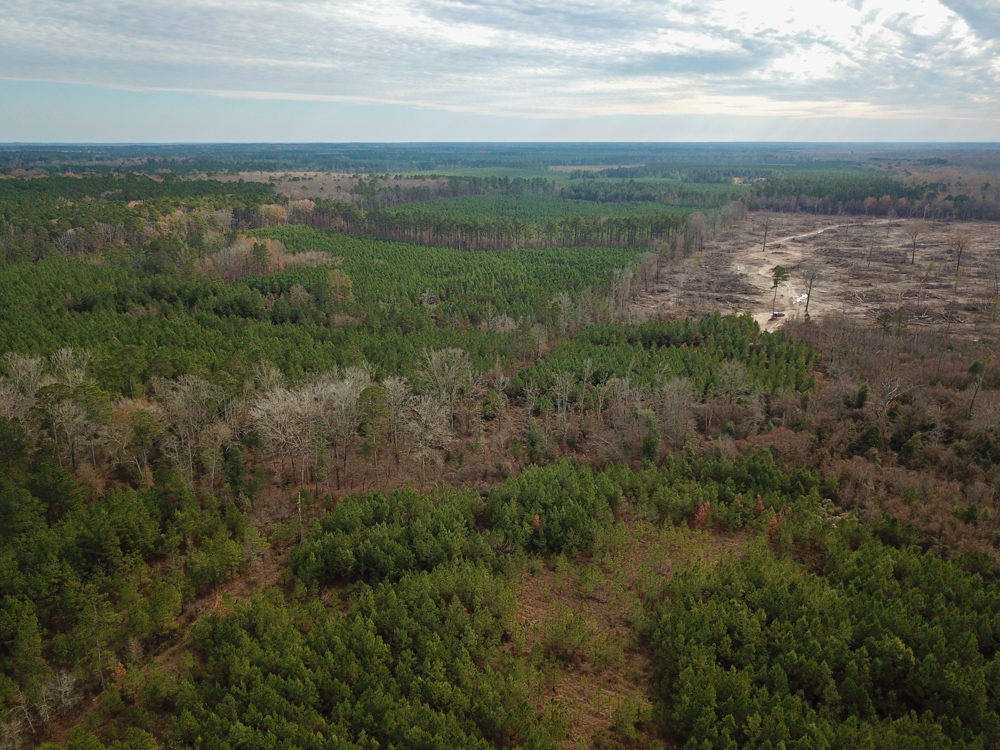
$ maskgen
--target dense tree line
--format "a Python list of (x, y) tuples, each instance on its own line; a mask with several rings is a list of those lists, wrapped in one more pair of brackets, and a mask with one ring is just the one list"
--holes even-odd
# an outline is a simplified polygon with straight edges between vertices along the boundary
[(580, 183), (573, 183), (562, 189), (560, 194), (564, 199), (592, 201), (601, 203), (649, 202), (668, 206), (687, 207), (705, 209), (717, 209), (729, 202), (739, 200), (744, 196), (746, 189), (732, 186), (732, 184), (715, 186), (707, 189), (703, 187), (693, 187), (691, 183), (653, 180), (633, 180), (617, 182), (618, 181), (584, 181)]
[(1000, 217), (1000, 203), (984, 195), (951, 194), (944, 183), (929, 183), (911, 184), (883, 172), (807, 172), (778, 175), (756, 185), (747, 203), (752, 210), (804, 211), (813, 213), (890, 216), (913, 218), (996, 220)]
[(641, 166), (629, 167), (614, 167), (592, 172), (577, 171), (570, 174), (573, 179), (594, 180), (602, 178), (627, 180), (636, 180), (656, 178), (695, 183), (710, 183), (733, 184), (735, 179), (747, 182), (763, 179), (784, 171), (780, 168), (754, 165), (703, 165), (662, 163), (652, 162)]
[(477, 195), (503, 195), (513, 197), (554, 195), (557, 191), (555, 183), (542, 177), (529, 178), (502, 176), (443, 176), (432, 173), (414, 176), (431, 181), (431, 185), (405, 186), (391, 183), (390, 175), (371, 175), (366, 179), (362, 176), (350, 190), (350, 195), (360, 198), (362, 208), (368, 209), (386, 206), (395, 206), (412, 202)]
[(587, 217), (571, 217), (539, 223), (512, 219), (474, 218), (464, 219), (442, 216), (431, 211), (424, 213), (411, 210), (406, 212), (374, 209), (365, 212), (349, 202), (319, 199), (310, 220), (312, 225), (322, 228), (335, 228), (355, 234), (362, 234), (391, 239), (469, 248), (495, 249), (531, 246), (642, 246), (668, 241), (683, 231), (686, 221), (682, 214), (666, 212), (660, 215), (619, 218)]
[[(363, 173), (439, 171), (463, 169), (506, 168), (542, 169), (551, 166), (644, 164), (648, 163), (759, 164), (789, 163), (804, 159), (834, 159), (843, 152), (839, 146), (790, 145), (676, 144), (551, 143), (541, 144), (492, 144), (435, 143), (429, 144), (189, 144), (0, 146), (0, 170), (22, 168), (112, 170), (134, 169), (156, 173), (166, 171), (183, 174), (210, 171), (263, 171), (312, 170)], [(913, 156), (922, 156), (928, 147), (913, 147)], [(852, 158), (857, 159), (857, 150), (852, 143)], [(872, 153), (885, 152), (880, 147)]]

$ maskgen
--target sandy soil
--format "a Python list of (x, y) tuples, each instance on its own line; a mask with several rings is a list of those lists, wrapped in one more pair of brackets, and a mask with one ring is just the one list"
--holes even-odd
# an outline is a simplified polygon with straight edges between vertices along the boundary
[[(806, 313), (808, 268), (815, 265), (818, 274), (808, 306), (809, 316), (816, 318), (836, 313), (874, 322), (880, 314), (905, 308), (910, 326), (941, 326), (958, 335), (995, 335), (1000, 309), (1000, 222), (926, 222), (926, 231), (917, 237), (914, 263), (910, 221), (816, 216), (805, 214), (772, 214), (766, 251), (763, 247), (762, 215), (754, 214), (740, 225), (721, 231), (694, 255), (665, 267), (656, 286), (637, 300), (638, 313), (696, 314), (716, 309), (726, 312), (749, 312), (770, 331)], [(772, 284), (772, 270), (780, 264), (790, 272), (790, 279), (778, 287), (775, 299)], [(959, 270), (955, 239), (960, 233), (967, 238)], [(772, 303), (783, 317), (772, 318)]]

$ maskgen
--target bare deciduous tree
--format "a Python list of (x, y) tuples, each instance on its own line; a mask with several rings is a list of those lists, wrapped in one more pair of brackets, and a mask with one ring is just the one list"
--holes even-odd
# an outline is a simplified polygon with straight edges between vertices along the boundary
[(637, 274), (641, 282), (646, 293), (650, 292), (650, 284), (656, 280), (658, 268), (657, 255), (652, 252), (641, 255), (636, 265)]
[(807, 285), (806, 298), (806, 303), (804, 313), (807, 318), (809, 314), (809, 307), (815, 283), (821, 277), (821, 270), (819, 265), (814, 262), (809, 262), (803, 267), (804, 276)]
[(541, 323), (536, 323), (531, 326), (530, 331), (531, 336), (535, 343), (535, 357), (539, 359), (542, 355), (543, 349), (548, 340), (548, 331), (545, 325)]
[(895, 374), (891, 371), (887, 371), (872, 385), (872, 395), (869, 400), (873, 408), (880, 430), (880, 434), (884, 437), (886, 429), (889, 409), (894, 401), (915, 388), (903, 377)]
[(751, 384), (746, 366), (742, 362), (735, 360), (727, 360), (720, 365), (718, 369), (716, 379), (718, 383), (718, 393), (732, 406), (751, 391)]
[(959, 274), (962, 260), (962, 255), (969, 245), (971, 240), (970, 236), (966, 233), (961, 231), (952, 235), (949, 241), (949, 245), (956, 252), (956, 278)]
[(58, 381), (65, 384), (71, 389), (75, 388), (85, 380), (92, 356), (88, 349), (75, 350), (71, 348), (63, 348), (51, 355), (49, 359), (50, 368)]
[(318, 413), (310, 415), (304, 407), (303, 393), (281, 388), (276, 388), (260, 396), (252, 406), (251, 411), (258, 431), (265, 445), (274, 451), (281, 457), (288, 457), (294, 474), (296, 456), (300, 459), (300, 477), (304, 478), (304, 470), (305, 458), (313, 441), (311, 433), (320, 417)]
[(691, 235), (695, 250), (699, 252), (703, 250), (705, 239), (709, 232), (710, 226), (708, 218), (702, 212), (693, 212), (688, 219), (688, 230)]
[(583, 361), (581, 367), (581, 395), (579, 401), (579, 409), (582, 417), (586, 403), (586, 398), (591, 378), (594, 374), (595, 368), (592, 357), (586, 357)]
[(553, 296), (552, 305), (556, 307), (558, 311), (558, 319), (560, 328), (563, 333), (567, 332), (574, 318), (574, 306), (573, 301), (569, 294), (565, 292), (559, 292)]
[(76, 685), (77, 680), (73, 673), (67, 670), (61, 670), (53, 679), (48, 686), (54, 697), (57, 711), (60, 713), (65, 713), (75, 706), (80, 699), (80, 695)]
[(567, 429), (567, 418), (569, 406), (569, 397), (576, 379), (573, 374), (568, 372), (559, 372), (554, 374), (554, 381), (553, 388), (557, 414), (564, 437)]
[(327, 379), (322, 384), (322, 395), (323, 407), (328, 429), (334, 447), (335, 459), (339, 460), (338, 483), (341, 478), (340, 472), (346, 473), (353, 439), (359, 429), (363, 415), (363, 407), (361, 401), (361, 394), (372, 382), (369, 368), (356, 366), (346, 369), (339, 379), (333, 380)]
[(760, 224), (763, 234), (762, 252), (766, 252), (767, 238), (773, 223), (773, 217), (766, 213), (761, 219)]
[(195, 375), (183, 375), (174, 381), (159, 379), (154, 381), (153, 388), (162, 409), (167, 434), (163, 442), (164, 453), (174, 461), (189, 482), (193, 482), (196, 474), (196, 460), (200, 452), (202, 431), (216, 419), (220, 411), (222, 392), (220, 388)]
[(430, 394), (425, 394), (417, 399), (411, 411), (409, 420), (406, 425), (406, 430), (412, 451), (419, 456), (422, 474), (425, 474), (427, 461), (435, 457), (437, 451), (444, 447), (450, 437), (449, 422), (450, 410), (447, 404)]
[(391, 377), (385, 379), (382, 384), (386, 392), (386, 416), (388, 428), (392, 438), (396, 462), (398, 466), (400, 451), (399, 444), (410, 410), (413, 406), (415, 399), (412, 393), (407, 379), (403, 377)]
[[(76, 467), (76, 448), (80, 440), (88, 431), (90, 424), (85, 411), (81, 405), (70, 399), (64, 399), (53, 403), (48, 411), (54, 434), (61, 432), (65, 438), (65, 445), (69, 452), (69, 460), (72, 467)], [(57, 453), (59, 444), (56, 439), (56, 447)]]
[(422, 376), (437, 399), (447, 407), (450, 427), (454, 430), (455, 409), (459, 398), (473, 386), (475, 378), (473, 369), (466, 352), (458, 347), (438, 350), (429, 349), (424, 351)]
[(660, 406), (658, 410), (664, 437), (676, 445), (682, 445), (693, 433), (693, 420), (692, 405), (694, 401), (694, 391), (689, 379), (675, 377), (667, 380), (660, 386)]
[(634, 270), (630, 268), (612, 270), (609, 288), (609, 305), (614, 319), (619, 319), (627, 315), (630, 301), (632, 297), (632, 283), (634, 276)]
[(24, 420), (35, 402), (35, 398), (41, 383), (44, 362), (39, 358), (33, 358), (13, 353), (7, 353), (4, 357), (4, 363), (8, 374), (6, 378), (0, 378), (0, 414), (9, 418)]
[(264, 361), (259, 361), (254, 365), (253, 372), (255, 385), (261, 391), (265, 392), (277, 389), (285, 386), (286, 382), (284, 376), (278, 368), (270, 362)]
[(223, 421), (218, 421), (210, 424), (201, 433), (200, 440), (202, 447), (202, 463), (203, 469), (209, 476), (209, 489), (214, 492), (216, 475), (219, 467), (224, 461), (224, 449), (232, 440), (232, 429)]
[(594, 392), (596, 409), (598, 419), (602, 418), (605, 406), (606, 403), (611, 393), (611, 385), (607, 382), (603, 382), (594, 387)]
[(928, 225), (922, 221), (915, 221), (908, 224), (905, 231), (911, 242), (911, 265), (915, 265), (915, 254), (919, 237), (929, 231)]
[(723, 226), (732, 226), (742, 221), (746, 215), (746, 205), (740, 201), (731, 201), (724, 205), (720, 214)]
[(130, 400), (125, 400), (118, 403), (110, 421), (108, 436), (111, 447), (111, 459), (119, 464), (127, 466), (139, 477), (147, 470), (150, 454), (158, 438), (162, 435), (163, 429), (155, 411)]
[(631, 410), (633, 390), (631, 380), (628, 376), (610, 378), (607, 382), (613, 405), (613, 419), (616, 426), (620, 428), (627, 427)]
[(23, 716), (12, 714), (6, 722), (0, 723), (0, 750), (19, 750), (24, 744), (24, 735), (26, 723)]

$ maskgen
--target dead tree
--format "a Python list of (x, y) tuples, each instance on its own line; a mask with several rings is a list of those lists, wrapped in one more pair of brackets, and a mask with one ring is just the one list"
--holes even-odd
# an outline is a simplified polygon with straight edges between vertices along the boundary
[(966, 250), (970, 243), (970, 236), (964, 232), (958, 232), (950, 237), (950, 247), (956, 252), (956, 277), (959, 277), (963, 252)]
[(918, 238), (923, 234), (928, 233), (928, 228), (927, 224), (921, 221), (909, 223), (905, 231), (911, 242), (911, 265), (915, 265), (915, 255)]
[(774, 218), (769, 215), (765, 215), (761, 221), (761, 227), (763, 231), (763, 239), (762, 252), (766, 252), (766, 247), (768, 235)]

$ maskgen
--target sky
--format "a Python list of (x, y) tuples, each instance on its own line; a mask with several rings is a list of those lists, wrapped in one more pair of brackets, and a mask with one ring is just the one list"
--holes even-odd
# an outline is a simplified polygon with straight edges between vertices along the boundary
[(0, 142), (704, 141), (1000, 141), (1000, 0), (331, 0), (4, 0), (0, 5)]

